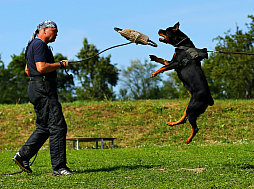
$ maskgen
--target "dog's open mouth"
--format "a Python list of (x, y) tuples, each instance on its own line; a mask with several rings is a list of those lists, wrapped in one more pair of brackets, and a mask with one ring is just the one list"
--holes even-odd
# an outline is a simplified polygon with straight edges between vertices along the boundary
[(167, 39), (167, 35), (164, 33), (167, 33), (163, 30), (159, 30), (158, 34), (163, 37), (159, 38), (159, 41), (162, 42), (166, 43)]

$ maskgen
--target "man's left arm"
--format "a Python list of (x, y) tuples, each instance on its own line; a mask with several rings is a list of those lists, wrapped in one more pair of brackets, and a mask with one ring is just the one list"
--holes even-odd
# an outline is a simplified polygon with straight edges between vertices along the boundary
[(25, 73), (30, 77), (29, 72), (29, 70), (26, 63), (25, 69)]

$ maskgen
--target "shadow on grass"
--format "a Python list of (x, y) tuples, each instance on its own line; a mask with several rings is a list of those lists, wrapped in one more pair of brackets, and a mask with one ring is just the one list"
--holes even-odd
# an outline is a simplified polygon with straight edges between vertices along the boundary
[(246, 164), (238, 164), (237, 166), (241, 168), (242, 169), (254, 169), (254, 165)]
[(80, 174), (86, 173), (99, 172), (108, 172), (117, 170), (121, 169), (130, 170), (140, 169), (138, 168), (150, 169), (154, 167), (155, 166), (149, 165), (135, 165), (131, 166), (119, 166), (104, 168), (94, 169), (90, 169), (82, 171), (82, 170), (75, 171), (75, 173)]
[(254, 165), (242, 163), (243, 164), (224, 164), (225, 167), (233, 168), (248, 169), (254, 169)]

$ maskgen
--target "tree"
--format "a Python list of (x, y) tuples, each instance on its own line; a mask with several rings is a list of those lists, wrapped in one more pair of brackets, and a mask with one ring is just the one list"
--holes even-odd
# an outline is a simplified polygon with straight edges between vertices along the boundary
[(177, 98), (184, 98), (190, 95), (188, 93), (187, 91), (183, 85), (183, 84), (178, 77), (176, 72), (174, 71), (170, 71), (172, 72), (168, 72), (167, 75), (168, 76), (166, 80), (163, 80), (163, 86), (161, 88), (162, 98), (176, 99)]
[(8, 92), (9, 88), (9, 81), (10, 77), (8, 76), (10, 76), (9, 71), (8, 69), (5, 69), (5, 66), (2, 60), (1, 59), (1, 55), (0, 58), (0, 92), (1, 90), (0, 95), (0, 103), (3, 104), (5, 103), (6, 104), (12, 103), (12, 97), (10, 95), (9, 90)]
[[(203, 64), (203, 69), (206, 75), (212, 94), (214, 98), (244, 98), (248, 99), (254, 97), (254, 66), (253, 62), (254, 56), (225, 54), (214, 53), (210, 55), (209, 59), (205, 60)], [(226, 32), (224, 37), (219, 36), (215, 38), (218, 42), (215, 48), (216, 51), (222, 51), (245, 52), (253, 52), (254, 34), (254, 19), (253, 15), (248, 17), (252, 20), (250, 24), (246, 24), (248, 31), (244, 33), (237, 25), (235, 34), (231, 34), (230, 31)]]
[(161, 82), (161, 78), (162, 77), (158, 76), (154, 78), (150, 78), (151, 73), (155, 71), (155, 69), (157, 66), (153, 64), (148, 62), (147, 60), (142, 64), (140, 60), (134, 60), (132, 61), (131, 62), (131, 66), (127, 67), (127, 69), (122, 71), (122, 80), (123, 86), (120, 90), (120, 98), (125, 99), (129, 98), (130, 99), (156, 99), (161, 98), (160, 86)]
[(25, 103), (29, 101), (27, 93), (28, 79), (28, 77), (25, 72), (25, 67), (26, 63), (24, 51), (22, 51), (20, 55), (12, 55), (12, 61), (9, 63), (8, 68), (5, 72), (6, 73), (7, 71), (6, 80), (4, 81), (8, 81), (7, 88), (6, 92), (8, 92), (8, 96), (6, 96), (6, 100), (8, 100), (4, 103)]
[(96, 55), (99, 52), (94, 45), (88, 43), (87, 39), (84, 37), (83, 46), (79, 53), (77, 54), (77, 58), (83, 60), (89, 57), (94, 56), (94, 57), (81, 63), (75, 64), (70, 65), (70, 69), (76, 76), (77, 74), (77, 79), (81, 86), (76, 87), (76, 94), (78, 100), (97, 100), (110, 99), (114, 99), (115, 97), (113, 90), (113, 86), (117, 85), (119, 71), (114, 65), (110, 63), (110, 55), (107, 57), (100, 57)]

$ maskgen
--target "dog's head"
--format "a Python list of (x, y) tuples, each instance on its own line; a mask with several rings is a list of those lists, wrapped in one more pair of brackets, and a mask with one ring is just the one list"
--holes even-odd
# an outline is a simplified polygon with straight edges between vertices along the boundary
[(165, 30), (161, 29), (159, 30), (158, 34), (164, 38), (159, 38), (159, 41), (167, 44), (171, 44), (171, 45), (175, 46), (182, 40), (186, 38), (189, 38), (182, 32), (181, 32), (179, 28), (180, 24), (178, 21), (173, 27), (169, 27)]

